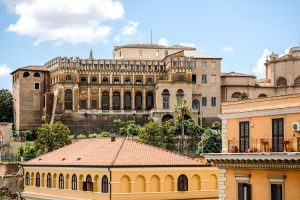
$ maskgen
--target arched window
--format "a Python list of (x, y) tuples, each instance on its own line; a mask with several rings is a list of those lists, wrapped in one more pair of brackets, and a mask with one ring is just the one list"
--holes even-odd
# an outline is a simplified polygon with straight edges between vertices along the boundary
[(131, 96), (130, 92), (125, 92), (124, 97), (124, 110), (131, 110)]
[(178, 81), (183, 82), (184, 80), (184, 74), (178, 74)]
[(294, 82), (295, 87), (296, 86), (300, 86), (300, 76), (296, 78)]
[(150, 192), (160, 192), (160, 178), (157, 176), (155, 175), (151, 177), (150, 180)]
[(25, 178), (25, 185), (28, 186), (30, 185), (30, 176), (29, 172), (27, 172)]
[(120, 82), (119, 77), (115, 77), (114, 80), (114, 84), (120, 84)]
[(131, 83), (130, 78), (131, 77), (126, 77), (124, 81), (126, 85), (127, 84), (130, 84)]
[(182, 174), (182, 176), (181, 174), (178, 178), (178, 191), (188, 191), (188, 180), (187, 176), (186, 176)]
[(93, 184), (92, 179), (90, 175), (87, 175), (86, 180), (83, 184), (83, 191), (93, 191)]
[(146, 101), (146, 108), (147, 110), (151, 110), (153, 107), (153, 93), (151, 92), (147, 92)]
[(102, 82), (104, 84), (109, 84), (109, 79), (107, 77), (103, 77)]
[(97, 84), (97, 77), (92, 77), (91, 80), (92, 84)]
[(102, 193), (108, 193), (108, 180), (107, 176), (104, 175), (102, 178)]
[(66, 78), (66, 82), (71, 82), (72, 78), (71, 75), (67, 75)]
[(239, 98), (243, 95), (239, 92), (235, 92), (232, 94), (232, 98)]
[(40, 74), (37, 72), (35, 72), (34, 75), (34, 77), (40, 77)]
[(74, 173), (72, 176), (72, 182), (71, 186), (72, 184), (71, 189), (73, 190), (77, 190), (77, 177)]
[(169, 90), (165, 89), (164, 89), (162, 94), (163, 98), (163, 109), (169, 109), (169, 99), (170, 95)]
[(198, 99), (194, 99), (192, 102), (192, 107), (194, 110), (198, 110), (200, 106), (200, 101)]
[(52, 180), (51, 175), (49, 172), (47, 175), (47, 187), (50, 188), (52, 187)]
[(258, 98), (266, 98), (268, 96), (266, 94), (262, 93), (263, 94), (259, 94)]
[(114, 92), (113, 95), (113, 109), (116, 110), (120, 110), (120, 93), (118, 92)]
[(40, 187), (40, 176), (39, 171), (36, 175), (36, 178), (35, 183), (36, 187)]
[(73, 100), (72, 102), (73, 98), (72, 91), (71, 89), (67, 89), (66, 91), (65, 89), (65, 110), (72, 110), (73, 108)]
[(141, 77), (136, 77), (136, 84), (142, 84), (142, 80)]
[(142, 93), (141, 92), (137, 92), (135, 98), (135, 109), (138, 110), (142, 110)]
[(86, 83), (87, 79), (86, 81), (86, 77), (81, 77), (81, 83)]
[(182, 89), (178, 89), (177, 92), (176, 97), (179, 98), (183, 98), (184, 97), (184, 93)]
[(110, 107), (109, 102), (109, 93), (107, 92), (103, 92), (102, 95), (102, 110), (109, 110), (109, 105)]
[(147, 84), (149, 84), (149, 85), (153, 84), (153, 81), (152, 77), (148, 77), (147, 80)]
[(29, 72), (24, 72), (23, 74), (23, 78), (24, 76), (25, 78), (30, 76)]
[(287, 80), (283, 77), (281, 77), (277, 79), (276, 84), (277, 87), (286, 87), (287, 85)]
[(59, 177), (59, 189), (64, 189), (64, 178), (63, 174), (60, 174)]

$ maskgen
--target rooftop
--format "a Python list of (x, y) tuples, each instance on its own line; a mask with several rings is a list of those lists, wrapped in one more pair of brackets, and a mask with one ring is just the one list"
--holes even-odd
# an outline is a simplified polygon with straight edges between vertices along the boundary
[(184, 56), (196, 58), (202, 58), (217, 59), (222, 59), (221, 57), (215, 56), (210, 55), (202, 53), (199, 53), (195, 51), (184, 51)]
[(179, 45), (167, 46), (156, 44), (129, 44), (127, 45), (119, 46), (115, 46), (114, 49), (115, 51), (121, 48), (141, 48), (158, 49), (174, 49), (191, 50), (196, 50), (196, 48), (192, 47), (183, 46)]
[(168, 167), (185, 166), (208, 166), (208, 164), (203, 162), (197, 161), (191, 158), (168, 151), (152, 146), (141, 143), (136, 141), (123, 138), (118, 138), (112, 143), (110, 138), (104, 138), (102, 139), (83, 139), (72, 144), (29, 161), (22, 164), (25, 166), (78, 166), (113, 167), (140, 167), (149, 166), (157, 167), (164, 166)]
[(29, 65), (29, 66), (22, 67), (15, 70), (16, 71), (11, 72), (11, 74), (15, 73), (17, 71), (22, 70), (37, 71), (47, 71), (46, 67), (44, 66)]
[(221, 76), (224, 77), (249, 77), (256, 78), (256, 76), (252, 75), (245, 74), (236, 72), (231, 71), (233, 72), (226, 73), (222, 73)]

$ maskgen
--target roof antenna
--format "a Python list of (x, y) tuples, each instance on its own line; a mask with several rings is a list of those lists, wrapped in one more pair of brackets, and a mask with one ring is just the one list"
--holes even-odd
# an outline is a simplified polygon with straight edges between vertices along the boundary
[(151, 37), (151, 45), (152, 43), (152, 29), (150, 33)]

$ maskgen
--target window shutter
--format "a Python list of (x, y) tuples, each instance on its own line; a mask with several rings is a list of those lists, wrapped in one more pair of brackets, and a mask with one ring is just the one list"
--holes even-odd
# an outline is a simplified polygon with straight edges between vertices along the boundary
[(238, 200), (243, 200), (243, 184), (245, 183), (238, 183)]
[(249, 184), (247, 184), (247, 200), (251, 200), (251, 185)]

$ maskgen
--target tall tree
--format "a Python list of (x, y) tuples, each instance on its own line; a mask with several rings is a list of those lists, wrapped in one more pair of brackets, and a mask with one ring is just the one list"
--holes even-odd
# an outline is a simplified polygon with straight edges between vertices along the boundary
[(181, 136), (180, 153), (183, 153), (184, 151), (184, 137), (185, 133), (184, 126), (184, 120), (185, 116), (191, 114), (192, 110), (189, 106), (188, 107), (187, 100), (183, 97), (179, 97), (181, 98), (178, 98), (176, 103), (175, 106), (174, 111), (176, 116), (180, 122), (181, 128)]
[(43, 124), (37, 131), (37, 138), (35, 141), (35, 146), (39, 153), (42, 154), (58, 149), (66, 145), (71, 144), (71, 139), (69, 138), (70, 132), (69, 128), (67, 126), (60, 122), (55, 122), (51, 125), (47, 124)]
[(0, 92), (0, 122), (12, 122), (13, 120), (13, 99), (12, 95), (10, 91), (6, 89), (1, 89)]

